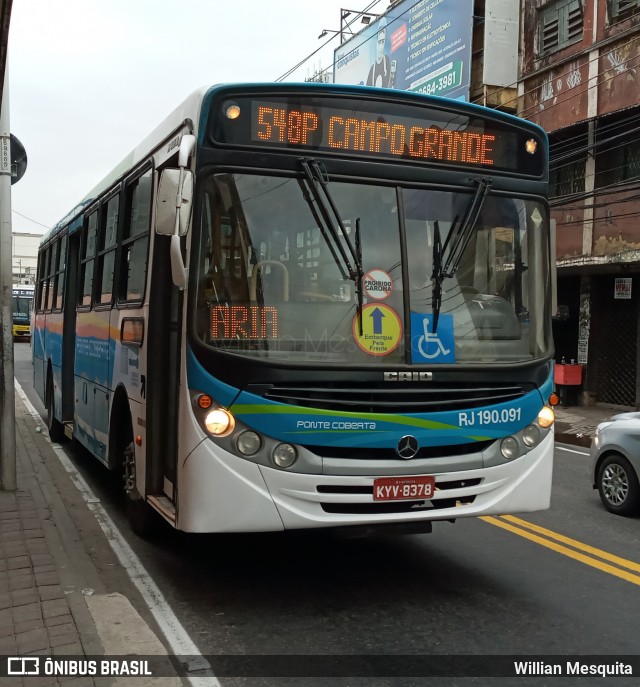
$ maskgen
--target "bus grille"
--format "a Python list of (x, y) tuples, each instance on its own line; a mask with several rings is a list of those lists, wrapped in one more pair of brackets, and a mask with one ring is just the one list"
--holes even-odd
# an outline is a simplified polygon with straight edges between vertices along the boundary
[[(399, 513), (408, 513), (431, 510), (439, 510), (454, 509), (459, 506), (472, 504), (475, 500), (475, 495), (469, 494), (455, 498), (441, 498), (429, 500), (362, 503), (358, 502), (321, 502), (320, 505), (324, 512), (334, 514), (377, 515)], [(318, 494), (365, 495), (373, 495), (373, 486), (317, 485)], [(437, 488), (440, 492), (478, 486), (482, 482), (481, 478), (461, 479), (437, 483)]]
[[(373, 495), (373, 486), (355, 486), (333, 485), (318, 485), (317, 488), (318, 493), (333, 494), (362, 494)], [(450, 480), (446, 482), (438, 482), (437, 487), (439, 491), (443, 491), (455, 489), (459, 489), (477, 486), (482, 482), (481, 478), (468, 478), (457, 480)]]
[[(306, 449), (324, 458), (366, 460), (398, 460), (398, 455), (395, 448), (323, 446), (305, 445)], [(412, 460), (461, 456), (482, 452), (494, 443), (494, 438), (490, 440), (451, 445), (429, 446), (421, 446)]]
[(335, 411), (409, 413), (452, 411), (492, 405), (516, 400), (534, 388), (532, 384), (511, 384), (484, 382), (480, 383), (431, 383), (427, 385), (399, 384), (382, 388), (366, 384), (336, 382), (319, 385), (311, 383), (291, 385), (281, 384), (249, 386), (248, 391), (259, 394), (270, 400), (282, 403)]

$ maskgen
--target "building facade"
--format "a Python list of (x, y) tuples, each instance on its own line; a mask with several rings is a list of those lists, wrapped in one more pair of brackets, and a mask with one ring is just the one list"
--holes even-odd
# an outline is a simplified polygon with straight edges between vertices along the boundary
[(551, 140), (551, 207), (556, 226), (558, 281), (558, 314), (553, 322), (557, 359), (576, 360), (585, 366), (581, 398), (584, 403), (595, 402), (636, 409), (640, 401), (640, 0), (521, 0), (522, 17), (518, 114), (545, 127)]
[[(340, 45), (335, 49), (332, 69), (333, 83), (356, 84), (398, 89), (476, 102), (488, 106), (515, 112), (517, 106), (518, 50), (520, 15), (519, 0), (393, 0), (382, 15), (341, 9), (339, 31), (323, 30), (318, 38), (324, 38), (329, 32), (340, 35)], [(326, 70), (317, 70), (309, 81), (326, 81)]]
[(38, 247), (42, 238), (41, 234), (18, 232), (12, 232), (12, 272), (14, 284), (35, 284)]

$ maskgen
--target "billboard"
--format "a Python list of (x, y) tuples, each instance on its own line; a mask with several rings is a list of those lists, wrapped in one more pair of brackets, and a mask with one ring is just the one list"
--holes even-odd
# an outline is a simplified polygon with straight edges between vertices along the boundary
[(376, 21), (337, 48), (334, 53), (334, 82), (340, 84), (357, 84), (392, 88), (465, 100), (469, 99), (473, 21), (473, 0), (403, 0)]

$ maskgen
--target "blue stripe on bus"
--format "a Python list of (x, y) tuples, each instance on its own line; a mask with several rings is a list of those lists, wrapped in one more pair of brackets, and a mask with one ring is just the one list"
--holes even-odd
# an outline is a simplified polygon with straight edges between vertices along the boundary
[(216, 380), (197, 360), (192, 351), (187, 349), (187, 368), (190, 389), (207, 393), (219, 404), (232, 410), (236, 418), (248, 426), (275, 439), (310, 445), (395, 447), (399, 438), (406, 434), (413, 434), (422, 445), (450, 445), (498, 439), (515, 433), (534, 421), (554, 388), (551, 375), (539, 390), (534, 390), (513, 401), (494, 405), (462, 410), (413, 414), (339, 412), (284, 404), (246, 392)]

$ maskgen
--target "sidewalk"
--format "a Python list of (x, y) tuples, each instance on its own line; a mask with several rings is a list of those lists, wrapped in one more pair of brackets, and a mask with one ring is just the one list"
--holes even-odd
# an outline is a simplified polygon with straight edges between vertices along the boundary
[[(144, 601), (111, 548), (96, 518), (55, 454), (44, 427), (30, 413), (20, 396), (16, 396), (17, 492), (0, 492), (0, 656), (107, 657), (166, 656), (170, 653)], [(16, 687), (60, 685), (67, 687), (90, 687), (97, 685), (177, 687), (185, 683), (178, 677), (62, 677), (7, 677), (8, 661), (2, 658), (0, 683)], [(163, 675), (176, 675), (168, 659), (157, 659), (163, 662)]]
[(557, 442), (577, 445), (587, 447), (591, 446), (591, 440), (595, 433), (597, 425), (614, 415), (626, 411), (597, 405), (592, 406), (570, 406), (566, 408), (559, 406), (555, 406), (556, 420), (555, 438)]

